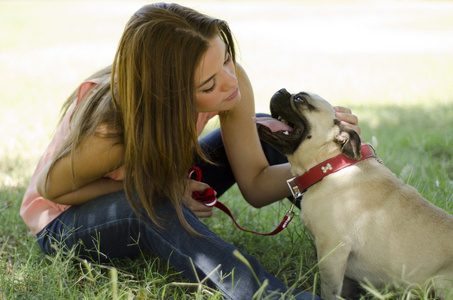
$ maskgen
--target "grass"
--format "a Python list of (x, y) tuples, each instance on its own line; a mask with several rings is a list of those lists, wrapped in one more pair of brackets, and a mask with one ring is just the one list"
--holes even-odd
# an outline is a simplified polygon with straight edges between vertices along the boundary
[[(380, 19), (374, 19), (373, 4), (351, 1), (330, 3), (335, 9), (330, 10), (329, 2), (290, 1), (275, 8), (270, 1), (257, 10), (256, 3), (243, 4), (240, 12), (233, 2), (197, 2), (191, 6), (228, 20), (240, 44), (241, 61), (248, 71), (254, 85), (258, 111), (267, 111), (268, 100), (274, 91), (286, 86), (290, 91), (303, 89), (315, 92), (337, 105), (349, 106), (360, 119), (363, 139), (374, 143), (380, 156), (388, 167), (402, 180), (414, 186), (428, 199), (453, 214), (453, 137), (451, 133), (453, 114), (453, 49), (451, 45), (453, 6), (447, 2), (388, 3), (380, 8)], [(73, 1), (48, 2), (0, 1), (0, 119), (0, 291), (1, 299), (221, 299), (218, 293), (193, 286), (164, 261), (145, 251), (140, 256), (99, 265), (83, 261), (72, 253), (59, 252), (54, 256), (44, 256), (18, 214), (20, 203), (32, 172), (54, 129), (61, 103), (85, 76), (109, 63), (126, 20), (142, 3), (137, 2)], [(227, 216), (217, 211), (214, 218), (205, 221), (218, 235), (258, 258), (265, 269), (291, 286), (318, 292), (319, 284), (315, 249), (299, 218), (295, 218), (286, 230), (274, 237), (261, 237), (236, 230)], [(220, 199), (228, 205), (242, 226), (258, 231), (270, 231), (279, 223), (288, 205), (287, 200), (261, 209), (254, 209), (246, 205), (235, 187)], [(363, 294), (362, 299), (395, 299), (408, 297), (409, 292), (371, 289)], [(359, 20), (366, 35), (354, 26)], [(423, 293), (415, 299), (426, 299)]]

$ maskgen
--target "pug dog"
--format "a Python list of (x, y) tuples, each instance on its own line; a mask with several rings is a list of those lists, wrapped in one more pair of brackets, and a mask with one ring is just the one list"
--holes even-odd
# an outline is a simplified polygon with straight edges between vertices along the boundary
[[(351, 298), (358, 283), (366, 282), (377, 288), (388, 286), (413, 289), (423, 288), (434, 292), (437, 298), (453, 297), (453, 256), (453, 216), (423, 198), (416, 189), (404, 183), (380, 162), (369, 144), (362, 145), (360, 136), (354, 131), (342, 126), (330, 104), (318, 95), (304, 92), (291, 94), (283, 88), (273, 96), (270, 103), (271, 118), (257, 119), (259, 133), (261, 138), (279, 147), (287, 157), (295, 178), (288, 183), (296, 197), (303, 194), (301, 202), (301, 216), (305, 226), (315, 241), (321, 278), (321, 295), (326, 299)], [(294, 184), (299, 178), (309, 183), (298, 185)], [(338, 167), (338, 161), (347, 163)]]

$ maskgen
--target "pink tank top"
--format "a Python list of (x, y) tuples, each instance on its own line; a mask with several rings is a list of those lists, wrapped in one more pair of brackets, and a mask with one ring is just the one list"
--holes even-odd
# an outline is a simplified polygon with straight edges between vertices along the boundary
[[(67, 205), (61, 205), (45, 199), (38, 194), (36, 185), (38, 175), (44, 166), (50, 162), (69, 133), (69, 123), (75, 107), (83, 97), (99, 80), (94, 79), (83, 83), (79, 88), (77, 98), (60, 123), (54, 136), (41, 158), (33, 174), (27, 189), (24, 195), (23, 201), (20, 210), (21, 217), (34, 235), (38, 233), (48, 224), (71, 206)], [(209, 120), (219, 112), (209, 112), (207, 113), (199, 113), (197, 123), (197, 134), (200, 135)], [(124, 180), (124, 166), (118, 169), (104, 176), (119, 181)]]

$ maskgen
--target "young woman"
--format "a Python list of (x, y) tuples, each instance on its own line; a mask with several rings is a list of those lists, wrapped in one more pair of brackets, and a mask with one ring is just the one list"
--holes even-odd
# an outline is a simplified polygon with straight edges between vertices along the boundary
[[(65, 112), (54, 137), (39, 163), (24, 197), (20, 213), (45, 253), (52, 253), (54, 245), (70, 248), (77, 247), (79, 254), (99, 259), (137, 255), (140, 247), (149, 249), (167, 260), (191, 279), (204, 278), (216, 268), (220, 266), (209, 278), (209, 284), (219, 289), (229, 299), (251, 299), (262, 283), (267, 280), (266, 293), (298, 294), (297, 299), (313, 299), (310, 294), (291, 291), (279, 280), (265, 272), (255, 258), (242, 252), (252, 266), (260, 281), (233, 255), (235, 247), (216, 236), (198, 219), (211, 216), (213, 209), (192, 199), (192, 191), (202, 192), (213, 186), (219, 198), (235, 181), (248, 202), (255, 207), (261, 207), (290, 195), (285, 180), (291, 177), (289, 166), (283, 156), (268, 145), (261, 145), (254, 122), (254, 100), (251, 85), (244, 70), (235, 62), (235, 48), (228, 25), (223, 21), (211, 18), (179, 5), (160, 3), (143, 7), (132, 16), (124, 31), (113, 65), (91, 76), (69, 98), (63, 107)], [(221, 128), (198, 140), (200, 134), (208, 120), (218, 113), (220, 117)], [(347, 108), (337, 108), (338, 117), (358, 130), (357, 119)], [(204, 175), (201, 182), (189, 179), (188, 170), (194, 165), (200, 166)]]

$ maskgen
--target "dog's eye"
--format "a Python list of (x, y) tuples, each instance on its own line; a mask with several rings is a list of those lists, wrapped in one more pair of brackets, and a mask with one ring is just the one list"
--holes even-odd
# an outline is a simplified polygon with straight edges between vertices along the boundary
[(304, 103), (305, 102), (304, 98), (303, 98), (300, 96), (296, 96), (294, 100), (296, 103)]

